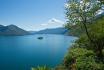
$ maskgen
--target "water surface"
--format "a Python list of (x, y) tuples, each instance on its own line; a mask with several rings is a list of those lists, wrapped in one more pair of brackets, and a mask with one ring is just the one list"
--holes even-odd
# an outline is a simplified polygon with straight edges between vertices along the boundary
[[(43, 35), (39, 34), (41, 35), (35, 35), (19, 36), (0, 36), (0, 70), (30, 70), (32, 66), (33, 67), (40, 65), (43, 66), (41, 65), (46, 65), (52, 67), (53, 67), (61, 63), (64, 57), (64, 56), (68, 49), (70, 45), (71, 45), (73, 40), (75, 40), (75, 38), (70, 36), (56, 35), (51, 35), (41, 34)], [(36, 39), (39, 37), (43, 37), (43, 39), (42, 40)]]

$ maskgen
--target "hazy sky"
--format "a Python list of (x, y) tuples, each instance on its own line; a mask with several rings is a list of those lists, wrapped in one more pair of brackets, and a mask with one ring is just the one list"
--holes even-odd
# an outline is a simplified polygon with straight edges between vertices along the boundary
[[(42, 28), (42, 25), (46, 27), (46, 24), (48, 27), (49, 21), (50, 23), (52, 19), (54, 23), (55, 22), (60, 22), (60, 23), (65, 21), (65, 14), (64, 5), (66, 0), (0, 0), (0, 24), (5, 25), (13, 24), (18, 26), (24, 29), (29, 30), (37, 30)], [(51, 27), (50, 24), (49, 26)]]

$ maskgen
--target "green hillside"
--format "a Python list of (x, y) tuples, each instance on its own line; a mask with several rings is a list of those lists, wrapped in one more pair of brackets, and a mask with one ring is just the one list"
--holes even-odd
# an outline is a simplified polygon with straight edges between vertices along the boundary
[[(104, 70), (104, 17), (100, 17), (99, 19), (95, 19), (97, 20), (93, 22), (95, 23), (89, 24), (87, 24), (87, 25), (89, 32), (89, 33), (95, 44), (94, 45), (92, 44), (90, 42), (86, 35), (86, 34), (82, 28), (82, 30), (80, 29), (81, 27), (77, 25), (75, 25), (71, 27), (69, 27), (70, 29), (69, 35), (70, 34), (74, 36), (78, 36), (79, 38), (72, 46), (69, 50), (69, 51), (65, 57), (64, 61), (63, 62), (63, 63), (66, 68), (66, 69), (77, 70)], [(97, 46), (95, 46), (96, 43)]]
[[(81, 35), (85, 34), (85, 32), (82, 26), (83, 25), (78, 24), (76, 25), (70, 26), (66, 25), (65, 27), (69, 29), (69, 31), (67, 33), (68, 35), (80, 37)], [(98, 29), (102, 29), (103, 31), (104, 23), (104, 17), (103, 16), (95, 20), (93, 24), (87, 24), (87, 25), (90, 31), (91, 30), (92, 32), (103, 33), (98, 31), (100, 30)]]

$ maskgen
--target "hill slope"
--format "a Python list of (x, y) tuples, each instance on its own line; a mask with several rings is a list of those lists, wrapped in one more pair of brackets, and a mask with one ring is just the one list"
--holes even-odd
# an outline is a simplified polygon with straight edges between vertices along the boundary
[(10, 35), (26, 35), (30, 33), (14, 25), (10, 25), (6, 26), (0, 25), (0, 35), (4, 36), (7, 35), (5, 36)]
[(59, 28), (55, 28), (42, 30), (35, 32), (33, 33), (36, 34), (65, 34), (67, 31), (67, 29), (61, 27)]

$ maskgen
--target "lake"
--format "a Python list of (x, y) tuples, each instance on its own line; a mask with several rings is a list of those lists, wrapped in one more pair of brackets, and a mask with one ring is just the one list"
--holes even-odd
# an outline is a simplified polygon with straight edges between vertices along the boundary
[[(0, 36), (0, 70), (31, 70), (31, 67), (40, 66), (45, 65), (50, 67), (54, 67), (62, 62), (63, 59), (70, 45), (72, 44), (73, 40), (75, 40), (75, 37), (69, 36), (60, 35), (39, 34), (37, 35), (18, 36)], [(43, 37), (43, 39), (36, 39), (39, 37)]]

